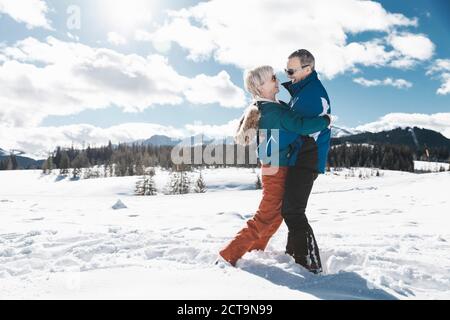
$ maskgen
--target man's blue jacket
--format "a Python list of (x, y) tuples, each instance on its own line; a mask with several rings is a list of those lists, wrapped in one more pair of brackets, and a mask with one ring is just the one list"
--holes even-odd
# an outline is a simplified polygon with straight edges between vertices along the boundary
[[(331, 114), (330, 100), (324, 87), (319, 79), (316, 71), (314, 71), (306, 78), (296, 83), (289, 82), (281, 84), (287, 89), (291, 95), (291, 100), (289, 104), (290, 109), (298, 113), (303, 117), (312, 118), (327, 114)], [(317, 146), (318, 155), (317, 172), (324, 173), (326, 167), (329, 149), (330, 149), (331, 131), (330, 126), (322, 131), (309, 135), (314, 139)], [(296, 163), (298, 153), (300, 152), (303, 143), (299, 136), (294, 143), (294, 151), (289, 161), (289, 165), (292, 166)]]

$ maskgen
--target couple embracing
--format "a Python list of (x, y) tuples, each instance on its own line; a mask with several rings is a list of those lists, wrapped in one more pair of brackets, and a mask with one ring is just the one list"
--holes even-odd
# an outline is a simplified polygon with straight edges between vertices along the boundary
[(309, 197), (314, 183), (320, 173), (324, 173), (330, 144), (331, 132), (330, 102), (326, 91), (319, 79), (315, 69), (315, 58), (309, 51), (302, 49), (291, 54), (288, 59), (286, 74), (291, 81), (282, 84), (288, 91), (292, 98), (288, 105), (275, 97), (279, 92), (279, 83), (273, 68), (269, 66), (262, 66), (246, 72), (245, 77), (245, 88), (252, 96), (254, 101), (245, 111), (236, 134), (236, 142), (245, 145), (252, 143), (256, 135), (258, 155), (262, 165), (261, 169), (263, 190), (262, 197), (258, 210), (246, 225), (224, 249), (220, 251), (220, 258), (234, 266), (245, 253), (254, 250), (264, 250), (270, 239), (284, 221), (289, 229), (285, 253), (292, 256), (297, 263), (314, 273), (322, 273), (322, 268), (318, 246), (312, 229), (305, 214)]

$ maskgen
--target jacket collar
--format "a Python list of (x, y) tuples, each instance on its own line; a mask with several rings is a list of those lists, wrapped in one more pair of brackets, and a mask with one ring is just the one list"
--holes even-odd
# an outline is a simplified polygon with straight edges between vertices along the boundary
[(259, 97), (253, 100), (256, 102), (265, 102), (280, 103), (280, 102), (276, 97), (275, 100), (266, 99), (264, 98)]
[(292, 81), (287, 82), (283, 83), (282, 84), (292, 96), (294, 96), (309, 83), (315, 80), (318, 80), (318, 76), (316, 71), (313, 71), (308, 77), (296, 83), (292, 83)]
[(285, 102), (276, 98), (276, 100), (275, 101), (263, 98), (257, 97), (259, 98), (257, 98), (253, 100), (253, 104), (260, 106), (260, 105), (264, 105), (264, 104), (269, 102), (270, 103), (276, 103), (280, 105), (280, 107), (289, 108), (289, 105)]

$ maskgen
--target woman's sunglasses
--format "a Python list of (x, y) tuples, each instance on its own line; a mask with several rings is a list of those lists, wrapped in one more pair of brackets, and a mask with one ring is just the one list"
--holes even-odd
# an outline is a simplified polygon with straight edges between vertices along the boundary
[(285, 73), (289, 76), (290, 76), (294, 75), (297, 71), (301, 70), (311, 65), (304, 65), (299, 68), (295, 69), (285, 69)]

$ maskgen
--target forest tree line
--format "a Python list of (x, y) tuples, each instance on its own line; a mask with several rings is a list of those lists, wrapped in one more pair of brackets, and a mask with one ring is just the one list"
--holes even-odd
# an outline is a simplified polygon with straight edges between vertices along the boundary
[[(212, 149), (207, 151), (220, 163), (208, 163), (204, 161), (196, 164), (188, 164), (181, 167), (174, 164), (171, 158), (173, 146), (159, 146), (139, 144), (123, 144), (113, 145), (110, 141), (107, 146), (95, 147), (89, 147), (82, 149), (57, 147), (44, 162), (42, 166), (44, 173), (57, 168), (61, 174), (67, 174), (70, 168), (74, 169), (89, 168), (95, 166), (101, 166), (110, 171), (109, 176), (126, 176), (143, 175), (145, 168), (154, 167), (176, 170), (189, 170), (195, 167), (247, 167), (252, 168), (260, 166), (254, 160), (254, 149), (235, 145), (196, 146), (190, 147), (191, 163), (194, 163), (194, 152), (204, 153), (206, 148)], [(332, 146), (329, 153), (328, 167), (365, 167), (414, 172), (414, 160), (439, 161), (449, 158), (449, 150), (445, 148), (426, 149), (417, 151), (405, 146), (378, 144), (373, 145), (359, 144), (343, 144)], [(11, 155), (0, 162), (0, 170), (15, 170), (20, 168), (15, 155)]]

